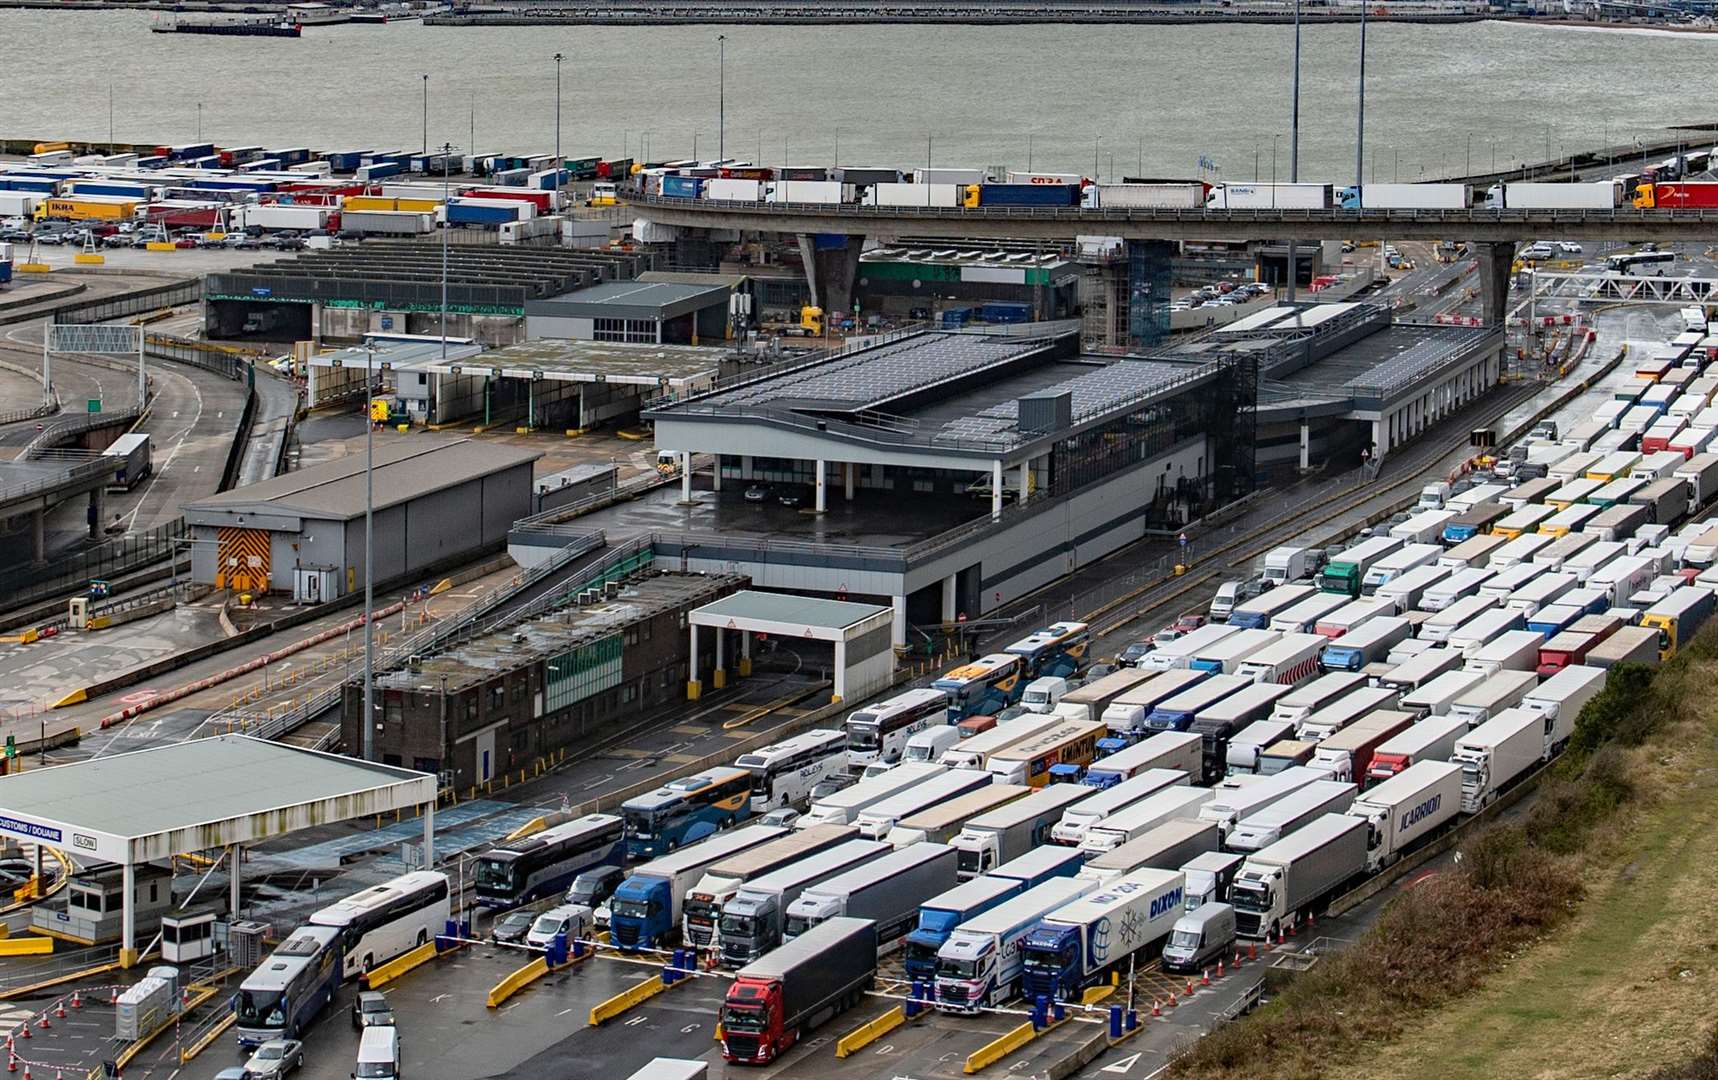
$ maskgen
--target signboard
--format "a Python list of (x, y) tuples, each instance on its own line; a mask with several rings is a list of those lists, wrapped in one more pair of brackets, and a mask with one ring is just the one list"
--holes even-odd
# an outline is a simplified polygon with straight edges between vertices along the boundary
[(101, 399), (87, 399), (87, 412), (93, 414), (102, 412), (102, 404)]

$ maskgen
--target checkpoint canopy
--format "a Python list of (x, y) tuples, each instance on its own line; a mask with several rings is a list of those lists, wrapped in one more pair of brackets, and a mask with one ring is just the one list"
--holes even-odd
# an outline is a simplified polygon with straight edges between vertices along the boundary
[(691, 638), (688, 696), (695, 699), (700, 695), (698, 636), (701, 627), (716, 633), (714, 687), (725, 686), (725, 639), (730, 632), (740, 634), (739, 674), (749, 675), (751, 646), (755, 635), (831, 642), (834, 649), (834, 700), (862, 700), (891, 685), (894, 667), (892, 607), (776, 593), (742, 590), (690, 612), (688, 619)]
[[(249, 845), (311, 827), (400, 810), (423, 808), (425, 861), (433, 864), (433, 812), (437, 784), (434, 775), (238, 735), (224, 735), (150, 748), (0, 777), (0, 837), (36, 843), (59, 850), (80, 863), (116, 863), (124, 869), (122, 961), (136, 958), (132, 904), (136, 866), (175, 855)], [(236, 856), (229, 864), (235, 911), (239, 880)]]

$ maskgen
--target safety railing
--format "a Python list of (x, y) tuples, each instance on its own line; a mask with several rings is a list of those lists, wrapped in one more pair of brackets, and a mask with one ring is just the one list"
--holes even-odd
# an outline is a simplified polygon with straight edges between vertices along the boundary
[(0, 595), (7, 608), (15, 608), (86, 585), (93, 579), (109, 579), (167, 558), (174, 541), (186, 535), (186, 525), (181, 517), (149, 530), (106, 541), (95, 547), (37, 568), (21, 567), (0, 572)]
[(197, 302), (202, 296), (201, 278), (138, 290), (117, 296), (60, 308), (54, 312), (53, 321), (57, 324), (94, 323), (130, 315)]

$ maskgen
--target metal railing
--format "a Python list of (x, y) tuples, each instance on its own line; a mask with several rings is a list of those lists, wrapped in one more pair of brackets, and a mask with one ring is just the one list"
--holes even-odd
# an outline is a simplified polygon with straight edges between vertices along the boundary
[(202, 279), (193, 279), (135, 291), (121, 295), (63, 307), (53, 313), (53, 323), (60, 324), (92, 323), (106, 321), (125, 316), (196, 302), (202, 298)]
[(168, 557), (174, 541), (185, 536), (188, 530), (182, 517), (146, 531), (107, 541), (86, 551), (51, 562), (40, 568), (20, 567), (0, 572), (0, 597), (4, 597), (8, 607), (18, 607), (87, 584), (90, 580), (111, 578)]
[(117, 462), (112, 460), (103, 461), (98, 458), (67, 464), (63, 471), (53, 476), (13, 484), (0, 489), (0, 505), (5, 505), (44, 491), (51, 491), (82, 480), (90, 479), (105, 471), (112, 472), (117, 466)]

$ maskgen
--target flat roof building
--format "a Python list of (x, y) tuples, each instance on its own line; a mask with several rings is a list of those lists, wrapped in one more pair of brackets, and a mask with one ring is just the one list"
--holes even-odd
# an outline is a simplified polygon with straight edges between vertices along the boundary
[(702, 285), (677, 282), (628, 280), (608, 282), (530, 301), (525, 306), (528, 338), (561, 338), (641, 344), (712, 344), (728, 338), (730, 288), (721, 284)]
[(762, 586), (892, 605), (894, 645), (906, 646), (908, 625), (977, 616), (1158, 529), (1174, 528), (1232, 497), (1252, 482), (1249, 433), (1233, 417), (1252, 408), (1250, 381), (1228, 361), (1184, 362), (1085, 357), (1078, 352), (1077, 329), (1030, 324), (1012, 333), (920, 332), (765, 375), (719, 379), (715, 391), (651, 409), (658, 449), (716, 456), (710, 491), (694, 497), (690, 473), (678, 493), (662, 493), (579, 520), (614, 537), (652, 533), (658, 554), (681, 557), (689, 568), (742, 572)]
[[(691, 669), (686, 621), (691, 611), (738, 591), (747, 581), (737, 574), (665, 573), (652, 569), (653, 554), (646, 548), (641, 557), (581, 590), (558, 608), (526, 621), (503, 620), (457, 642), (439, 644), (404, 668), (377, 673), (379, 728), (374, 745), (379, 760), (442, 775), (443, 785), (468, 786), (577, 748), (602, 729), (625, 722), (684, 697)], [(363, 707), (361, 684), (346, 686), (341, 732), (348, 747), (359, 745)], [(702, 666), (708, 671), (719, 647), (712, 634), (705, 637)]]
[[(362, 587), (364, 579), (365, 455), (354, 454), (187, 504), (183, 513), (192, 533), (192, 579), (235, 590), (289, 592), (301, 602), (325, 602)], [(375, 582), (390, 581), (502, 547), (511, 522), (532, 513), (532, 473), (539, 451), (466, 439), (416, 434), (381, 436), (374, 451), (373, 497)]]

